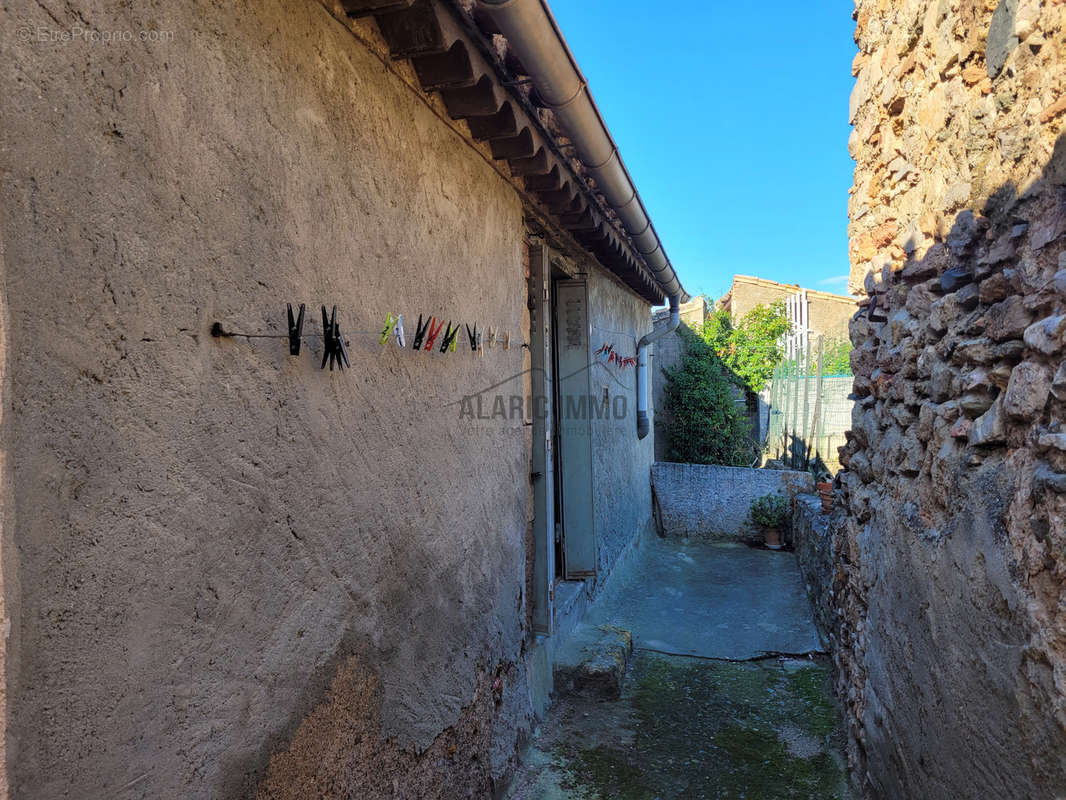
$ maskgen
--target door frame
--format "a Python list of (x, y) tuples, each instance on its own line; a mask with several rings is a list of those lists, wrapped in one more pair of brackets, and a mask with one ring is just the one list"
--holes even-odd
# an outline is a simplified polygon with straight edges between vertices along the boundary
[(552, 635), (554, 628), (555, 540), (555, 486), (553, 442), (554, 435), (555, 397), (553, 374), (552, 342), (551, 263), (550, 251), (542, 241), (531, 239), (529, 249), (528, 305), (530, 317), (530, 385), (532, 436), (531, 482), (533, 486), (533, 529), (532, 626), (537, 633)]

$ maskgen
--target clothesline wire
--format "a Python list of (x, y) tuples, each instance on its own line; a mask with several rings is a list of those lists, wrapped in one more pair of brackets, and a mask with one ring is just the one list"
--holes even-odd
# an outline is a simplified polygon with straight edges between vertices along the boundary
[[(261, 338), (289, 339), (288, 333), (247, 333), (221, 329), (219, 335), (225, 337)], [(600, 332), (637, 340), (636, 334), (607, 329), (593, 324), (592, 328)], [(343, 335), (368, 335), (381, 336), (381, 329), (376, 330), (342, 330)], [(301, 338), (323, 338), (323, 334), (313, 332), (301, 333)]]
[[(289, 339), (288, 334), (243, 333), (222, 329), (219, 334), (220, 337), (228, 337), (274, 339)], [(342, 335), (346, 337), (350, 335), (371, 335), (380, 336), (382, 331), (362, 330), (342, 330)], [(315, 338), (325, 338), (322, 333), (312, 333), (300, 333), (300, 339)]]

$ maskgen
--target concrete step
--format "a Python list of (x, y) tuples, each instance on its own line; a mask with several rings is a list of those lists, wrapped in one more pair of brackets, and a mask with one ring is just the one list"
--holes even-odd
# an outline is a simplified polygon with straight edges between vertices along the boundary
[(577, 627), (556, 652), (553, 667), (555, 693), (560, 696), (575, 695), (583, 697), (608, 700), (620, 697), (624, 678), (632, 649), (632, 636), (628, 630), (609, 625), (595, 626), (582, 624)]

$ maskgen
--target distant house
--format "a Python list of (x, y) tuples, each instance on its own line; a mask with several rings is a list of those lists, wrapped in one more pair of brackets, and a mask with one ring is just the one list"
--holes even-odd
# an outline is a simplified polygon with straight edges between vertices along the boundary
[(801, 288), (799, 284), (787, 284), (745, 275), (734, 275), (731, 289), (716, 302), (715, 309), (726, 309), (735, 323), (757, 305), (768, 305), (776, 301), (785, 301), (801, 292), (805, 299), (805, 308), (795, 310), (797, 317), (806, 316), (806, 329), (812, 334), (821, 334), (829, 338), (843, 338), (847, 336), (849, 321), (857, 309), (857, 299), (850, 296), (834, 294), (817, 290)]

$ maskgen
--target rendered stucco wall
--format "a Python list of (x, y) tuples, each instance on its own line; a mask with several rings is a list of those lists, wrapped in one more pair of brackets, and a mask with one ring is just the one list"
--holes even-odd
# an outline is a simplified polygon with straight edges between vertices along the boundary
[(653, 484), (661, 509), (665, 536), (689, 536), (718, 540), (761, 540), (762, 536), (750, 519), (750, 502), (756, 498), (768, 494), (776, 494), (790, 497), (813, 490), (813, 479), (809, 473), (783, 470), (753, 469), (708, 465), (659, 462), (652, 469)]
[(3, 235), (0, 231), (0, 798), (9, 798), (7, 747), (8, 711), (7, 682), (8, 671), (14, 664), (9, 652), (11, 621), (18, 602), (17, 574), (15, 569), (14, 536), (14, 510), (10, 437), (11, 427), (8, 423), (12, 410), (11, 404), (13, 399), (10, 385), (8, 333), (8, 302), (6, 288), (7, 271)]
[[(598, 577), (601, 583), (607, 577), (627, 548), (652, 530), (650, 475), (654, 454), (654, 435), (638, 440), (636, 420), (635, 367), (623, 369), (614, 364), (606, 365), (595, 361), (590, 374), (590, 388), (595, 399), (603, 401), (605, 389), (609, 412), (592, 420), (594, 521), (597, 538)], [(592, 352), (610, 342), (621, 355), (635, 357), (637, 340), (652, 328), (648, 304), (600, 270), (592, 270), (588, 279)]]
[[(5, 506), (5, 590), (13, 620), (8, 667), (8, 761), (14, 798), (105, 797), (198, 798), (306, 796), (310, 784), (360, 796), (484, 795), (514, 746), (486, 740), (495, 717), (511, 715), (510, 736), (523, 724), (520, 660), (529, 454), (522, 420), (474, 426), (449, 405), (474, 388), (522, 372), (526, 321), (520, 201), (505, 181), (318, 3), (123, 4), (85, 1), (48, 12), (43, 4), (15, 1), (0, 11), (0, 92), (5, 104), (0, 144), (5, 336), (4, 466), (15, 507)], [(419, 312), (498, 326), (512, 333), (513, 349), (445, 356), (379, 346), (374, 335), (388, 311), (404, 313), (410, 338)], [(319, 372), (320, 342), (309, 339), (297, 360), (280, 340), (212, 339), (211, 323), (244, 332), (282, 331), (285, 302), (307, 302), (314, 333), (319, 303), (336, 304), (351, 345), (351, 371)], [(20, 30), (66, 30), (78, 24), (109, 31), (172, 31), (171, 42), (23, 41)]]
[(835, 530), (833, 594), (839, 688), (851, 722), (851, 755), (857, 787), (874, 798), (1052, 798), (1066, 796), (1066, 448), (1062, 431), (1066, 402), (1066, 146), (1066, 4), (1033, 0), (963, 0), (959, 2), (860, 0), (857, 4), (851, 151), (857, 163), (849, 207), (852, 284), (869, 295), (851, 327), (856, 405), (839, 488), (849, 513)]

